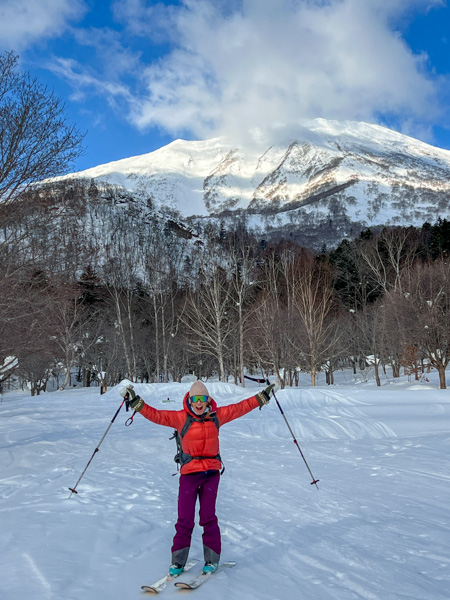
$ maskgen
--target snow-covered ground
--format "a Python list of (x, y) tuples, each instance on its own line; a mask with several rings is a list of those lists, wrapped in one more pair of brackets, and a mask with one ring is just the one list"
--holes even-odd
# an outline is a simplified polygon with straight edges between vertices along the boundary
[[(223, 536), (223, 560), (237, 560), (235, 569), (219, 571), (206, 585), (194, 592), (183, 592), (170, 586), (161, 593), (169, 598), (191, 593), (198, 598), (274, 600), (446, 600), (450, 599), (450, 391), (439, 389), (436, 374), (417, 384), (387, 379), (381, 389), (370, 383), (355, 383), (347, 373), (337, 385), (288, 389), (277, 394), (315, 477), (320, 478), (319, 491), (310, 482), (310, 477), (275, 402), (221, 428), (221, 449), (226, 468), (219, 487), (218, 514)], [(4, 600), (129, 600), (144, 597), (139, 587), (160, 578), (168, 567), (176, 513), (178, 478), (170, 429), (154, 425), (137, 415), (131, 428), (123, 426), (130, 413), (121, 411), (71, 499), (68, 487), (75, 484), (121, 402), (117, 387), (100, 396), (98, 388), (49, 393), (33, 398), (24, 393), (5, 393), (0, 406), (0, 598)], [(135, 385), (138, 393), (157, 408), (179, 409), (188, 384)], [(256, 389), (212, 382), (210, 392), (220, 405), (246, 398)], [(195, 527), (191, 557), (202, 559), (200, 529)]]

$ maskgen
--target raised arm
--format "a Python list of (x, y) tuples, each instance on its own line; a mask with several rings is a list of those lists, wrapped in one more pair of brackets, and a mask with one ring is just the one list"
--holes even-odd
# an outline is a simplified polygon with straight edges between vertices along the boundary
[(272, 384), (265, 389), (254, 396), (237, 403), (218, 408), (216, 412), (220, 425), (224, 424), (240, 417), (246, 414), (257, 407), (261, 407), (269, 402), (271, 392), (274, 388), (276, 384)]
[(128, 402), (129, 406), (147, 419), (157, 424), (178, 429), (183, 425), (185, 413), (184, 410), (177, 411), (167, 410), (159, 410), (145, 403), (141, 397), (135, 393), (134, 388), (130, 385), (121, 390), (120, 393)]

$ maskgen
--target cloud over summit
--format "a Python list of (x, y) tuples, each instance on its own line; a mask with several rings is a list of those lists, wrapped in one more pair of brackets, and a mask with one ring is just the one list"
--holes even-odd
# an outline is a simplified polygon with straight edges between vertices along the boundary
[(162, 58), (148, 65), (142, 75), (147, 91), (137, 100), (131, 117), (138, 127), (159, 126), (175, 133), (186, 130), (199, 137), (296, 122), (300, 119), (318, 117), (375, 121), (382, 114), (399, 122), (425, 119), (436, 109), (436, 83), (426, 73), (426, 56), (415, 56), (395, 29), (395, 22), (418, 4), (414, 1), (396, 0), (386, 3), (379, 0), (269, 0), (263, 1), (247, 0), (227, 6), (210, 0), (188, 0), (170, 14), (176, 40), (174, 48)]

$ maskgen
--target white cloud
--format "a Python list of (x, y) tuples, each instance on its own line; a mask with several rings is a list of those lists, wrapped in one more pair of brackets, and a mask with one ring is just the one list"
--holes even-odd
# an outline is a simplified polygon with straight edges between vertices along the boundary
[(114, 0), (111, 5), (111, 8), (115, 19), (125, 25), (127, 31), (133, 35), (146, 37), (158, 42), (163, 42), (170, 38), (174, 25), (176, 28), (176, 23), (177, 7), (170, 5), (166, 5), (161, 2), (151, 3), (148, 7), (145, 0)]
[(133, 81), (133, 73), (139, 72), (142, 67), (139, 63), (139, 53), (133, 51), (122, 44), (119, 33), (109, 28), (79, 28), (72, 31), (75, 47), (80, 49), (90, 59), (81, 61), (71, 57), (67, 58), (53, 55), (48, 56), (42, 65), (59, 78), (66, 81), (72, 88), (71, 100), (88, 103), (93, 94), (100, 96), (111, 106), (117, 108), (121, 114), (127, 113), (134, 100), (127, 79)]
[[(209, 0), (185, 0), (180, 7), (171, 7), (170, 18), (176, 48), (164, 57), (149, 64), (142, 74), (148, 94), (135, 99), (130, 117), (139, 128), (159, 126), (174, 133), (189, 131), (200, 138), (227, 131), (231, 135), (251, 129), (295, 122), (302, 118), (318, 117), (375, 121), (382, 114), (409, 123), (435, 117), (437, 82), (426, 74), (426, 56), (415, 56), (395, 30), (398, 20), (407, 18), (409, 11), (429, 8), (441, 1), (407, 0), (245, 0), (233, 3)], [(146, 10), (144, 3), (137, 0), (122, 3), (122, 15), (132, 8), (133, 22), (139, 21), (139, 9)]]
[(72, 59), (56, 58), (47, 64), (47, 68), (62, 79), (66, 80), (74, 89), (71, 100), (80, 101), (86, 97), (86, 90), (93, 90), (107, 98), (109, 104), (118, 103), (124, 100), (129, 104), (133, 101), (128, 88), (120, 83), (99, 77), (96, 71), (91, 71), (85, 67), (81, 67), (79, 63)]
[(75, 41), (80, 47), (91, 48), (93, 51), (88, 62), (88, 68), (96, 68), (103, 79), (108, 79), (117, 80), (132, 73), (138, 73), (142, 67), (140, 63), (140, 53), (134, 50), (123, 43), (120, 32), (110, 28), (89, 28), (81, 28), (72, 30)]
[(83, 0), (0, 0), (0, 37), (2, 49), (11, 49), (20, 51), (36, 41), (44, 38), (59, 37), (67, 27), (69, 22), (81, 18), (86, 9)]

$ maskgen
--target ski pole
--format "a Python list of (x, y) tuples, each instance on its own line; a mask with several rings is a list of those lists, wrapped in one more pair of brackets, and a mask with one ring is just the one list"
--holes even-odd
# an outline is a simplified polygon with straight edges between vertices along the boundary
[(100, 447), (116, 418), (124, 404), (126, 404), (126, 409), (128, 412), (128, 399), (124, 398), (124, 399), (114, 415), (109, 425), (97, 446), (94, 451), (86, 466), (80, 476), (78, 480), (73, 488), (68, 488), (71, 492), (71, 493), (68, 499), (70, 499), (73, 493), (78, 494), (76, 490), (77, 487), (89, 466), (95, 455), (99, 450)]
[[(317, 484), (320, 480), (315, 479), (296, 438), (283, 410), (278, 400), (274, 391), (272, 389), (272, 393), (275, 399), (277, 405), (281, 413), (290, 432), (294, 442), (298, 449), (305, 464), (312, 479), (310, 483), (311, 485), (315, 485), (317, 489), (319, 489)], [(271, 383), (269, 379), (253, 378), (249, 376), (245, 375), (244, 377), (250, 380), (254, 381), (258, 383), (265, 383), (269, 386)]]

